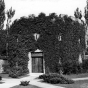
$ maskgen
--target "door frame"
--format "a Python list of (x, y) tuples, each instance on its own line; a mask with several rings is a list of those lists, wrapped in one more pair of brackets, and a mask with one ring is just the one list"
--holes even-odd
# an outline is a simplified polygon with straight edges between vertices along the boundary
[[(44, 74), (45, 74), (45, 64), (44, 57), (44, 53), (43, 56), (42, 55), (43, 63), (43, 73), (33, 73), (32, 70), (32, 52), (29, 52), (29, 64), (28, 68), (29, 66), (29, 71), (30, 75), (34, 76), (38, 76)], [(41, 50), (37, 49), (36, 51), (33, 52), (39, 53), (43, 53)]]

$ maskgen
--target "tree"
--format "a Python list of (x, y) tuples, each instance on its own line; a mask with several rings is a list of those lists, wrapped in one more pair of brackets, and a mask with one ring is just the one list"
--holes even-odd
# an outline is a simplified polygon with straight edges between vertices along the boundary
[(84, 17), (87, 25), (88, 25), (88, 0), (87, 0), (85, 10), (84, 14), (85, 13)]
[(0, 0), (0, 30), (2, 30), (4, 25), (5, 17), (5, 4), (3, 0)]
[(12, 6), (6, 13), (8, 18), (7, 19), (6, 29), (7, 33), (6, 36), (7, 34), (7, 41), (6, 45), (7, 57), (8, 55), (8, 42), (9, 32), (9, 28), (11, 21), (11, 20), (13, 17), (15, 13), (15, 10), (12, 10)]
[(87, 37), (88, 33), (87, 35), (88, 31), (87, 33), (88, 29), (88, 0), (86, 2), (85, 12), (84, 10), (84, 12), (85, 24), (85, 32), (86, 30), (85, 37), (86, 47), (87, 49), (87, 41), (88, 41)]
[(4, 0), (0, 0), (0, 56), (3, 55), (5, 55), (6, 51), (5, 52), (6, 42), (6, 34), (5, 30), (3, 30), (5, 18), (5, 5)]
[(81, 19), (82, 17), (82, 12), (78, 10), (80, 9), (78, 7), (74, 13), (75, 18)]

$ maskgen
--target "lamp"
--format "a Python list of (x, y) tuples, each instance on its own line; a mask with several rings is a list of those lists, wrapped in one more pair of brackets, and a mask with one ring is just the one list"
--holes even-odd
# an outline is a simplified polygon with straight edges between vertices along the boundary
[(36, 41), (37, 41), (40, 35), (41, 34), (35, 33), (34, 32), (34, 37)]

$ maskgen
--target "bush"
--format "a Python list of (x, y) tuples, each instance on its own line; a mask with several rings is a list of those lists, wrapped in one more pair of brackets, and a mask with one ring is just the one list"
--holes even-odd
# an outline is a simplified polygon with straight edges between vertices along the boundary
[(75, 61), (70, 61), (72, 62), (67, 61), (67, 62), (63, 64), (63, 71), (64, 73), (62, 74), (76, 74), (81, 72), (81, 64), (80, 64)]
[(84, 60), (82, 64), (83, 72), (88, 72), (88, 59)]
[(24, 86), (28, 86), (30, 81), (21, 81), (21, 84), (20, 85)]
[(23, 73), (24, 74), (28, 74), (29, 73), (29, 69), (27, 68), (23, 69), (22, 67)]
[(47, 74), (41, 75), (40, 74), (39, 79), (43, 79), (43, 81), (48, 83), (55, 84), (59, 83), (62, 84), (70, 84), (74, 83), (74, 81), (66, 78), (65, 77), (61, 75), (56, 73), (51, 73), (53, 74)]
[(2, 80), (2, 77), (0, 75), (0, 80)]
[(23, 67), (15, 67), (11, 68), (11, 70), (9, 72), (9, 77), (15, 78), (19, 78), (18, 77), (23, 75), (22, 68)]
[(49, 74), (44, 74), (39, 76), (39, 80), (40, 79), (52, 78), (56, 77), (60, 78), (63, 77), (59, 74), (55, 73), (51, 73)]
[(48, 74), (50, 73), (50, 71), (49, 67), (46, 67), (45, 73)]
[(10, 66), (8, 65), (3, 64), (4, 73), (7, 73), (8, 74), (10, 70)]
[(38, 78), (40, 79), (43, 79), (45, 76), (45, 74), (41, 75), (40, 74)]
[(62, 79), (57, 77), (53, 77), (55, 78), (52, 78), (48, 81), (52, 84), (55, 84), (63, 82), (62, 81)]

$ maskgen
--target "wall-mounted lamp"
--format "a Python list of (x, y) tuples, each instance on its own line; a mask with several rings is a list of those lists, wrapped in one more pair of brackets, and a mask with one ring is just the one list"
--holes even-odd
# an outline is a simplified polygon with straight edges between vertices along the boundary
[(60, 42), (62, 40), (61, 35), (62, 34), (59, 34), (58, 39)]
[(36, 41), (37, 41), (40, 35), (41, 34), (35, 33), (34, 32), (34, 37)]

